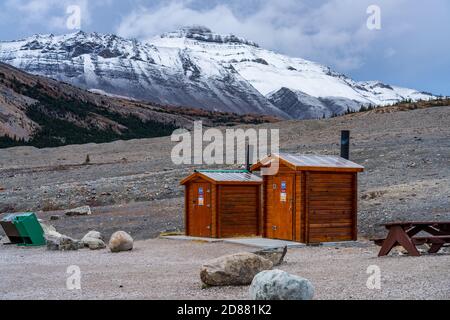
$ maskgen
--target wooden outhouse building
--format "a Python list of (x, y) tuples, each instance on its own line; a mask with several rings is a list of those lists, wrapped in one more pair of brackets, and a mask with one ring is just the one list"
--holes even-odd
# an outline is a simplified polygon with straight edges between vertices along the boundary
[(261, 224), (261, 198), (262, 178), (245, 171), (204, 170), (195, 172), (180, 183), (185, 186), (185, 225), (186, 235), (190, 236), (199, 237), (222, 238), (260, 236)]
[(269, 167), (275, 158), (279, 164), (279, 169), (276, 175), (263, 176), (263, 217), (260, 231), (264, 237), (308, 243), (332, 242), (357, 240), (357, 224), (358, 172), (365, 170), (362, 166), (340, 157), (307, 155), (276, 154), (266, 158), (253, 165), (251, 171), (257, 171), (264, 167)]

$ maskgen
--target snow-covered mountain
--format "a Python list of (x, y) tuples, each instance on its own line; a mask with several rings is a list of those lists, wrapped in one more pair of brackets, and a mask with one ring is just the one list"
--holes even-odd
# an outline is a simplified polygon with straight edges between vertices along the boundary
[(255, 113), (273, 115), (284, 118), (304, 119), (321, 117), (344, 112), (349, 108), (355, 110), (366, 104), (385, 105), (407, 99), (418, 100), (431, 99), (431, 95), (414, 90), (390, 86), (379, 82), (357, 82), (322, 65), (298, 58), (292, 58), (263, 49), (253, 42), (231, 35), (225, 36), (217, 34), (204, 27), (187, 27), (174, 32), (167, 33), (145, 42), (125, 39), (114, 35), (87, 34), (83, 32), (59, 36), (49, 35), (38, 35), (22, 40), (0, 43), (0, 60), (28, 72), (57, 79), (89, 90), (165, 104), (188, 106), (210, 110), (234, 112), (240, 114)]

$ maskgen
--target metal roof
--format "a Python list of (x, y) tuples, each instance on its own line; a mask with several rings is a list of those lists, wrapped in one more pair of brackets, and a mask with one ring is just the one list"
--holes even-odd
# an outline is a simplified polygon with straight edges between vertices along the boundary
[[(280, 161), (284, 161), (288, 166), (293, 167), (297, 170), (306, 169), (325, 169), (348, 170), (363, 171), (364, 167), (353, 162), (338, 156), (310, 155), (296, 155), (285, 153), (280, 153), (278, 154), (273, 154), (272, 156), (280, 159)], [(267, 157), (251, 168), (256, 170), (262, 166), (269, 165), (271, 157)]]
[(244, 183), (245, 184), (261, 184), (263, 180), (259, 177), (245, 170), (203, 170), (196, 170), (193, 174), (181, 181), (181, 186), (196, 178), (202, 178), (207, 180), (213, 183), (222, 184)]
[(280, 153), (278, 156), (288, 162), (293, 164), (298, 167), (321, 167), (344, 168), (351, 168), (362, 169), (365, 168), (353, 162), (338, 156), (306, 155), (295, 155), (284, 153)]
[(218, 172), (204, 171), (205, 172), (199, 171), (199, 173), (207, 177), (212, 180), (219, 182), (255, 182), (257, 183), (262, 182), (262, 178), (259, 177), (253, 174), (246, 172), (228, 172), (222, 171)]
[(245, 170), (195, 170), (195, 172), (206, 173), (250, 173), (249, 171)]

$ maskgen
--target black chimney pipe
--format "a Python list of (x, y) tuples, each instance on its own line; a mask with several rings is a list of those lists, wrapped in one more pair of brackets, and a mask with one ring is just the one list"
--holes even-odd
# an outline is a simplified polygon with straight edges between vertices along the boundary
[(341, 133), (341, 157), (345, 159), (350, 160), (350, 131), (348, 130), (343, 130)]
[(246, 146), (246, 170), (250, 172), (251, 167), (250, 160), (250, 145), (249, 142)]

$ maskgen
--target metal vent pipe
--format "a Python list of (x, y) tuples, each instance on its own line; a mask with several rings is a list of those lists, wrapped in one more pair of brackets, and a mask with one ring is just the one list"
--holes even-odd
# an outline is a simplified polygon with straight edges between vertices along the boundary
[(345, 159), (350, 160), (350, 132), (349, 130), (345, 130), (341, 132), (341, 157)]

